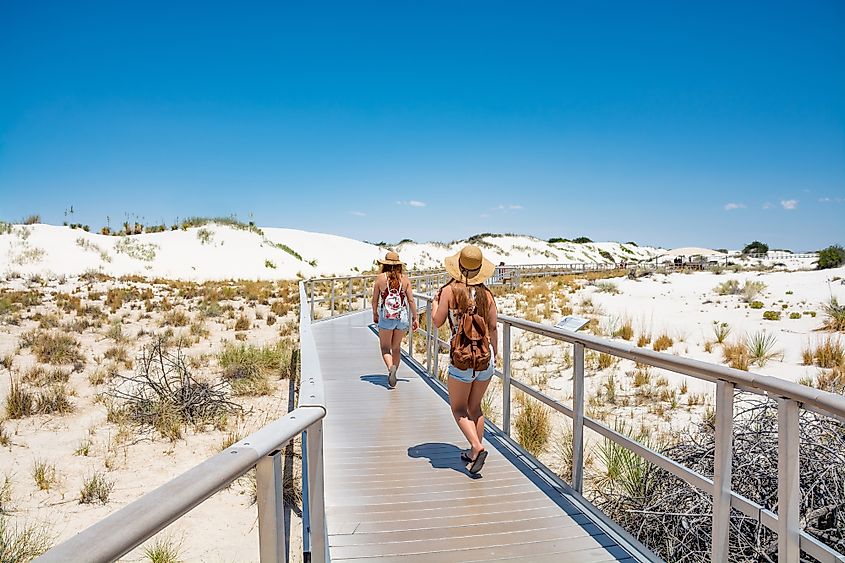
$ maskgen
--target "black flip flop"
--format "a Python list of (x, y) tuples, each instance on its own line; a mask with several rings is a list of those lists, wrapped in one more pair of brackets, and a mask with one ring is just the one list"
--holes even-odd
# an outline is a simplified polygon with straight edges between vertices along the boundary
[(470, 474), (474, 475), (479, 473), (483, 466), (486, 460), (487, 454), (487, 450), (482, 450), (471, 463), (469, 467), (467, 468)]
[(466, 449), (461, 451), (460, 455), (461, 459), (464, 463), (470, 463), (473, 461), (469, 454), (471, 453), (471, 449)]

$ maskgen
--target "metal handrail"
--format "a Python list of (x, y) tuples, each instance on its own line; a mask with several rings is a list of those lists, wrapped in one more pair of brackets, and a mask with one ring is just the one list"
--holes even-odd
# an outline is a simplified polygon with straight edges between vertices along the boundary
[(311, 329), (310, 313), (303, 283), (300, 283), (300, 323), (301, 369), (300, 400), (296, 409), (110, 515), (38, 557), (35, 561), (45, 563), (73, 561), (108, 562), (118, 559), (157, 533), (254, 467), (256, 471), (260, 560), (265, 563), (288, 560), (282, 523), (283, 495), (281, 465), (282, 447), (299, 434), (305, 432), (303, 459), (303, 488), (308, 487), (307, 506), (303, 507), (303, 530), (309, 535), (310, 561), (320, 562), (328, 560), (323, 489), (322, 421), (326, 414), (321, 372)]
[[(730, 508), (736, 509), (777, 533), (780, 561), (798, 562), (801, 550), (824, 563), (845, 562), (845, 555), (837, 552), (800, 529), (799, 438), (799, 408), (815, 411), (845, 423), (845, 397), (769, 376), (747, 372), (728, 367), (654, 351), (585, 334), (571, 332), (505, 315), (499, 315), (498, 321), (502, 326), (502, 345), (503, 369), (495, 372), (503, 381), (503, 431), (510, 436), (511, 414), (510, 387), (515, 387), (573, 420), (573, 455), (571, 485), (578, 493), (583, 493), (584, 455), (584, 427), (588, 428), (713, 496), (713, 511), (711, 561), (728, 561)], [(585, 415), (585, 348), (716, 383), (715, 450), (714, 478), (710, 479), (639, 443), (635, 440)], [(731, 490), (734, 389), (741, 389), (776, 399), (778, 403), (778, 513), (773, 512)], [(573, 363), (573, 407), (569, 407), (522, 382), (511, 379), (511, 328), (516, 328), (572, 344), (574, 348)], [(419, 294), (414, 297), (425, 303), (426, 329), (418, 329), (427, 337), (425, 369), (432, 376), (437, 376), (440, 350), (449, 344), (440, 339), (431, 322), (431, 295)]]

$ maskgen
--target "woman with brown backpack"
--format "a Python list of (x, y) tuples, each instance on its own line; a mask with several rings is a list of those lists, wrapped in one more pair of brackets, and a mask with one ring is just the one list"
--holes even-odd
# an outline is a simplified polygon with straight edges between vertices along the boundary
[(372, 300), (373, 322), (378, 324), (381, 354), (388, 370), (388, 388), (395, 388), (397, 381), (396, 375), (401, 359), (400, 349), (403, 337), (410, 327), (414, 330), (418, 329), (417, 311), (409, 278), (404, 274), (403, 265), (397, 253), (392, 251), (387, 253), (384, 260), (380, 260), (381, 270), (374, 283)]
[(450, 347), (450, 364), (448, 368), (448, 392), (452, 413), (460, 429), (470, 444), (470, 449), (460, 454), (471, 474), (477, 474), (483, 467), (487, 454), (482, 443), (484, 432), (484, 420), (481, 408), (482, 399), (495, 370), (495, 358), (497, 354), (497, 308), (492, 294), (483, 282), (493, 274), (495, 266), (483, 257), (481, 250), (477, 246), (468, 245), (458, 253), (445, 259), (444, 267), (453, 278), (437, 292), (432, 309), (432, 323), (439, 328), (448, 318), (452, 332)]

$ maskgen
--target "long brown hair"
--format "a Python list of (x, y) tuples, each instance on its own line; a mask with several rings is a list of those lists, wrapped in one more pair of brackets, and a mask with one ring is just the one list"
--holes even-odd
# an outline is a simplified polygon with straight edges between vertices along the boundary
[[(457, 280), (453, 279), (443, 286), (443, 288), (451, 284), (456, 306), (461, 313), (465, 313), (470, 308), (470, 292), (466, 284)], [(485, 322), (489, 322), (489, 300), (491, 296), (490, 290), (482, 283), (471, 286), (476, 288), (475, 295), (475, 302), (476, 312), (484, 318)]]
[(401, 264), (382, 264), (381, 273), (386, 273), (388, 281), (388, 288), (396, 281), (397, 288), (401, 286), (401, 279), (404, 272), (403, 265)]

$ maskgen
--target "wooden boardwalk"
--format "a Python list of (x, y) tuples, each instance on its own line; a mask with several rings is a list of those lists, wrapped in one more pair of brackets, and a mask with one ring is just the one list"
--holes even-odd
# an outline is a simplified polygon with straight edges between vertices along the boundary
[(396, 390), (387, 389), (386, 372), (379, 354), (377, 337), (368, 326), (371, 317), (368, 311), (315, 323), (313, 329), (323, 373), (328, 413), (324, 429), (326, 513), (331, 559), (335, 561), (467, 562), (492, 560), (582, 562), (649, 560), (588, 512), (578, 507), (560, 488), (537, 477), (523, 458), (494, 436), (484, 445), (490, 453), (480, 478), (471, 478), (459, 458), (460, 449), (467, 445), (453, 420), (448, 405), (434, 384), (403, 361)]

